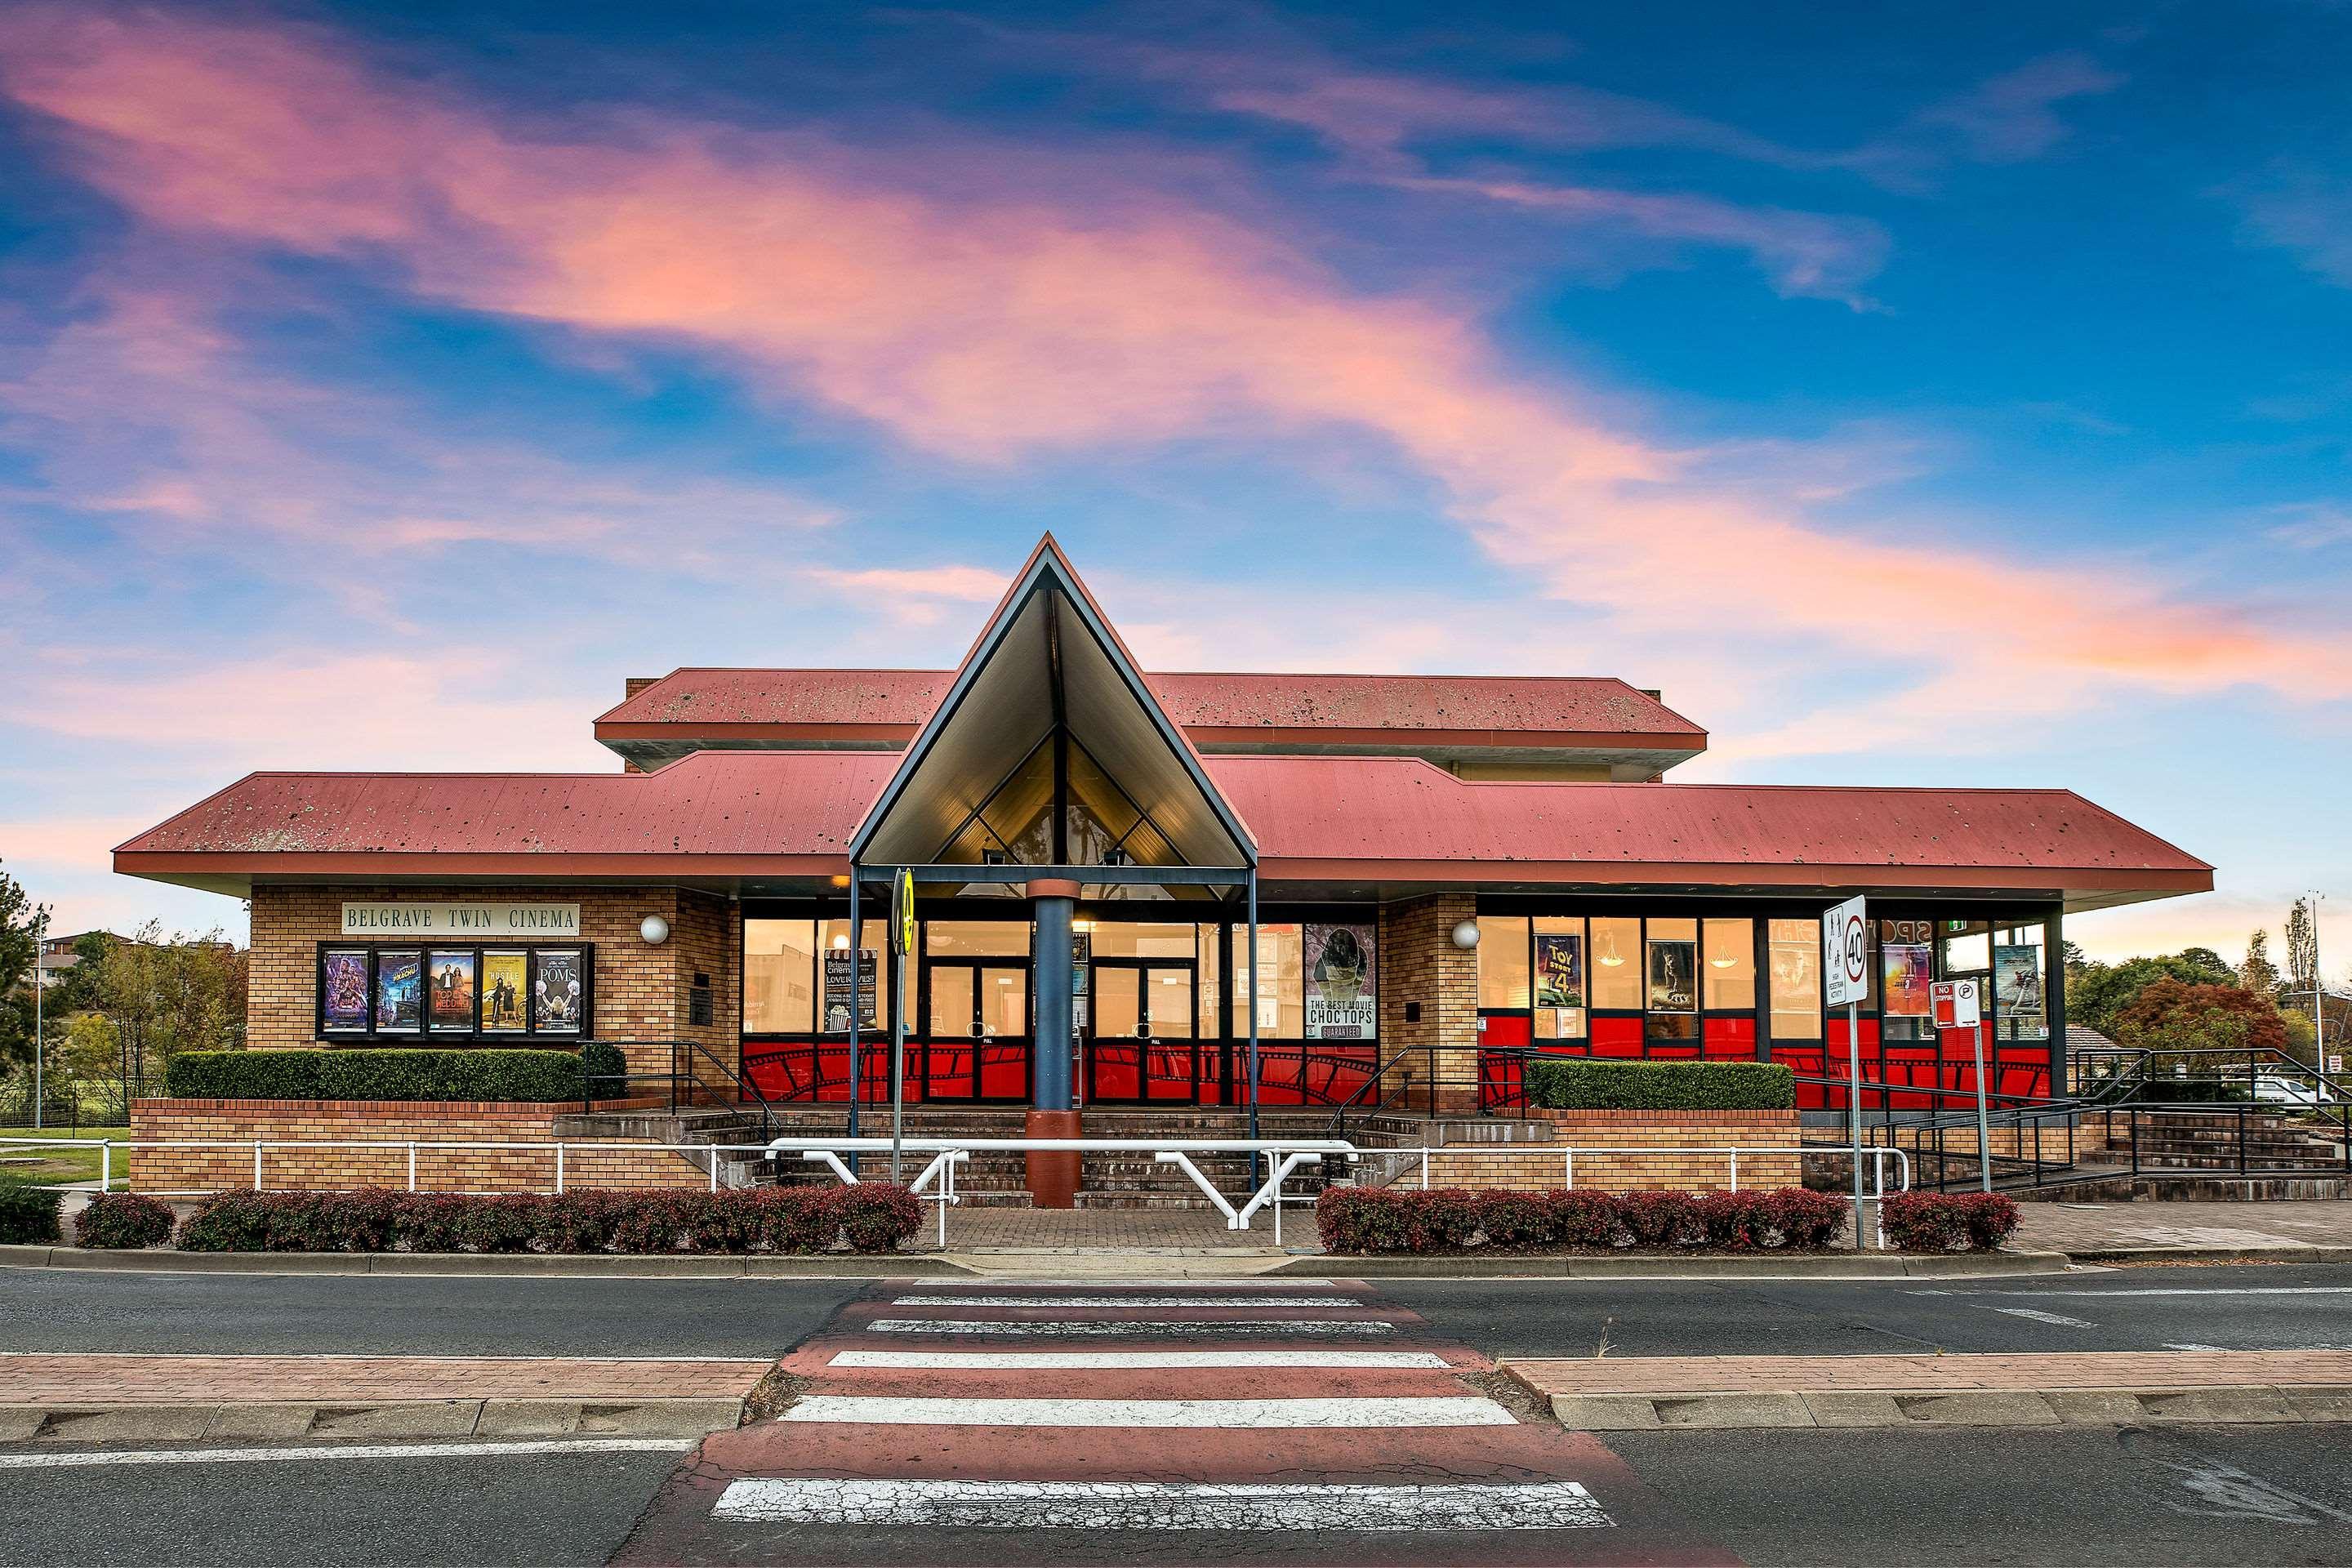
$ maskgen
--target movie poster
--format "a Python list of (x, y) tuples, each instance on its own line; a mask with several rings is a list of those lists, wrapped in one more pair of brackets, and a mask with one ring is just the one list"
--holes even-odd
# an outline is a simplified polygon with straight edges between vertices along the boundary
[(1309, 922), (1303, 925), (1303, 958), (1307, 970), (1305, 1031), (1307, 1038), (1370, 1040), (1377, 1037), (1377, 993), (1374, 959), (1375, 933), (1370, 924), (1331, 924)]
[(1534, 1006), (1540, 1009), (1577, 1009), (1585, 1005), (1582, 941), (1580, 933), (1537, 933), (1534, 937)]
[(1654, 1012), (1690, 1013), (1696, 1012), (1696, 944), (1694, 941), (1654, 939), (1648, 942), (1648, 1009)]
[[(2005, 1031), (2013, 1023), (2020, 1026), (2025, 1038), (2040, 1033), (2045, 1005), (2040, 963), (2040, 949), (2032, 945), (1996, 945), (1992, 951), (1993, 972), (1992, 978), (1996, 1014)], [(2005, 1032), (2002, 1037), (2021, 1037)]]
[(416, 1032), (420, 1026), (422, 998), (422, 958), (416, 952), (378, 953), (376, 970), (375, 1026), (379, 1032)]
[(535, 974), (533, 984), (533, 1025), (535, 1032), (554, 1033), (577, 1032), (582, 1026), (585, 999), (585, 983), (581, 953), (575, 950), (539, 950), (535, 954)]
[(1931, 1012), (1932, 947), (1927, 943), (1887, 943), (1881, 950), (1883, 981), (1882, 1016), (1887, 1017), (1927, 1017)]
[(370, 1026), (368, 953), (362, 951), (330, 951), (325, 956), (321, 985), (323, 1026), (327, 1032), (366, 1032)]
[[(826, 950), (823, 960), (823, 1025), (825, 1032), (847, 1035), (850, 1026), (852, 952), (844, 948)], [(861, 1029), (879, 1029), (877, 953), (870, 950), (858, 950), (856, 958)]]
[(520, 951), (487, 952), (483, 955), (479, 985), (481, 996), (480, 1026), (483, 1033), (521, 1033), (525, 1028), (524, 999), (527, 990), (527, 954)]
[(427, 1027), (435, 1032), (472, 1033), (475, 1026), (476, 960), (471, 952), (441, 952), (431, 953), (427, 966), (428, 1000)]

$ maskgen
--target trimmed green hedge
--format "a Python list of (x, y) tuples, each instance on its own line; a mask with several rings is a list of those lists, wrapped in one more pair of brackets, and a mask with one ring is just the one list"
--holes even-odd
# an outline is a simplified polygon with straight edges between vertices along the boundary
[(1527, 1058), (1524, 1074), (1527, 1102), (1543, 1109), (1649, 1110), (1788, 1110), (1795, 1107), (1794, 1076), (1788, 1067), (1767, 1063), (1740, 1061), (1716, 1062), (1687, 1060), (1643, 1061), (1585, 1058)]
[(59, 1240), (62, 1193), (14, 1176), (0, 1177), (0, 1244), (35, 1244)]
[[(582, 1100), (587, 1089), (583, 1055), (556, 1048), (355, 1048), (184, 1052), (172, 1058), (165, 1076), (165, 1093), (180, 1099), (551, 1102)], [(590, 1047), (592, 1065), (599, 1074), (614, 1070), (617, 1048), (602, 1043)]]

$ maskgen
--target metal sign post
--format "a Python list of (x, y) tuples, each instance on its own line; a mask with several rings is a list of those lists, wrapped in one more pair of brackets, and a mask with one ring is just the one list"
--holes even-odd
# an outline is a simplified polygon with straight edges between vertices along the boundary
[(1935, 1024), (1938, 1027), (1967, 1028), (1970, 1035), (1976, 1079), (1976, 1102), (1981, 1191), (1991, 1192), (1988, 1090), (1981, 1025), (1981, 1004), (1978, 983), (1974, 978), (1934, 983), (1930, 988)]
[(891, 946), (897, 960), (893, 967), (894, 982), (892, 1068), (892, 1141), (889, 1180), (896, 1184), (902, 1180), (904, 1057), (906, 1038), (906, 970), (913, 954), (915, 937), (914, 889), (911, 869), (900, 868), (892, 881)]
[(1866, 899), (1857, 897), (1832, 908), (1823, 917), (1823, 965), (1825, 999), (1830, 1005), (1845, 1005), (1848, 1014), (1849, 1077), (1848, 1083), (1850, 1138), (1853, 1163), (1853, 1197), (1856, 1249), (1863, 1249), (1865, 1231), (1858, 1021), (1859, 1002), (1868, 994)]

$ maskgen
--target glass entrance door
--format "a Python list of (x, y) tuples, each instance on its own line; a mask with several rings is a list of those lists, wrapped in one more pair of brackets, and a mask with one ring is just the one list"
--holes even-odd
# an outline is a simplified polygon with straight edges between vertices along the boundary
[(1024, 1102), (1029, 1090), (1029, 972), (1019, 961), (926, 959), (919, 1027), (923, 1040), (922, 1095), (926, 1100)]
[(1190, 960), (1097, 958), (1092, 963), (1092, 1001), (1087, 1037), (1086, 1086), (1089, 1102), (1196, 1102), (1200, 1092), (1200, 1064), (1196, 1039), (1197, 964)]

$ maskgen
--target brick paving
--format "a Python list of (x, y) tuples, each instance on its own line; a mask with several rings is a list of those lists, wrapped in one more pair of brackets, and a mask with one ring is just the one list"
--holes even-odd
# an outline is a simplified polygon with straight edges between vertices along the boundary
[[(1106, 1251), (1197, 1250), (1276, 1252), (1271, 1216), (1261, 1211), (1249, 1232), (1229, 1231), (1222, 1214), (1211, 1208), (1118, 1208), (1048, 1210), (1005, 1207), (951, 1208), (947, 1224), (947, 1250), (958, 1252), (998, 1249)], [(1311, 1209), (1294, 1206), (1284, 1215), (1282, 1251), (1320, 1251)], [(934, 1245), (938, 1234), (933, 1208), (917, 1237), (920, 1245)]]
[(2021, 1250), (2078, 1251), (2118, 1247), (2247, 1247), (2352, 1245), (2352, 1201), (2200, 1202), (2151, 1202), (2086, 1205), (2050, 1203), (2021, 1203), (2022, 1222), (2011, 1246)]
[(2136, 1352), (1940, 1355), (1703, 1356), (1510, 1360), (1505, 1363), (1512, 1373), (1545, 1395), (1739, 1394), (1843, 1390), (1911, 1392), (2004, 1391), (2023, 1392), (2102, 1388), (2181, 1388), (2266, 1385), (2352, 1385), (2352, 1352), (2292, 1351)]
[(263, 1403), (366, 1400), (372, 1402), (504, 1399), (592, 1399), (601, 1401), (742, 1397), (770, 1371), (772, 1363), (758, 1360), (206, 1355), (0, 1353), (0, 1405)]

